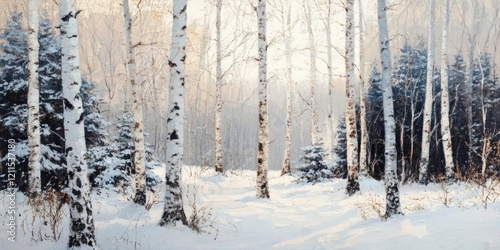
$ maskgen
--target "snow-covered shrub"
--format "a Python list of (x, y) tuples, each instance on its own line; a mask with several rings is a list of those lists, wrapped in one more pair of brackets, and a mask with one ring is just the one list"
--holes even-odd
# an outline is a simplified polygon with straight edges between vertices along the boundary
[(323, 149), (321, 144), (316, 144), (300, 148), (305, 153), (300, 156), (300, 160), (304, 163), (298, 167), (297, 170), (299, 177), (299, 181), (303, 181), (310, 182), (314, 183), (319, 182), (326, 178), (327, 179), (332, 178), (332, 172), (325, 163), (323, 159), (325, 158), (326, 154)]

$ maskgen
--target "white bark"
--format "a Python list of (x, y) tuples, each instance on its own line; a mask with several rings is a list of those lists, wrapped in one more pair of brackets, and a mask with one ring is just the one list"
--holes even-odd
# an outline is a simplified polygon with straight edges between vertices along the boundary
[(433, 102), (433, 85), (434, 53), (435, 36), (434, 23), (435, 17), (434, 13), (435, 7), (435, 0), (430, 0), (429, 27), (427, 60), (426, 83), (426, 92), (425, 97), (423, 125), (422, 136), (422, 144), (420, 165), (419, 174), (419, 181), (422, 183), (427, 183), (428, 179), (428, 172), (429, 156), (431, 133), (432, 106)]
[(358, 3), (359, 11), (358, 9), (359, 17), (359, 55), (359, 69), (360, 91), (360, 124), (361, 134), (360, 157), (359, 155), (360, 161), (359, 166), (361, 175), (366, 176), (367, 174), (367, 157), (368, 153), (367, 149), (368, 145), (368, 135), (366, 113), (366, 95), (368, 91), (365, 82), (364, 73), (365, 75), (364, 60), (364, 39), (363, 10), (363, 6), (362, 4), (363, 0), (359, 0)]
[(328, 71), (328, 117), (327, 121), (328, 141), (327, 139), (328, 147), (327, 145), (328, 152), (331, 156), (333, 154), (334, 136), (333, 136), (335, 128), (334, 125), (337, 119), (333, 117), (333, 108), (332, 95), (334, 86), (333, 79), (333, 65), (332, 42), (331, 21), (332, 11), (331, 0), (328, 0), (328, 11), (326, 21), (326, 25), (327, 51), (327, 55), (328, 59), (327, 63)]
[(221, 31), (220, 27), (221, 23), (221, 10), (222, 0), (217, 0), (216, 32), (217, 34), (216, 43), (217, 56), (216, 75), (216, 99), (215, 122), (215, 170), (218, 172), (223, 172), (223, 165), (222, 156), (223, 152), (222, 145), (223, 143), (221, 131), (222, 125), (222, 107), (223, 103), (222, 98), (222, 74), (221, 63), (222, 59), (221, 48)]
[(146, 201), (146, 196), (145, 149), (144, 143), (145, 143), (143, 128), (142, 90), (141, 92), (141, 87), (136, 81), (136, 74), (137, 74), (134, 50), (132, 39), (132, 22), (129, 7), (129, 0), (123, 0), (123, 6), (126, 36), (128, 78), (131, 87), (133, 100), (132, 106), (132, 110), (134, 122), (133, 133), (134, 149), (135, 186), (135, 195), (134, 202), (140, 205), (145, 205)]
[[(469, 63), (469, 70), (466, 84), (467, 90), (468, 101), (467, 106), (467, 119), (469, 144), (468, 157), (468, 162), (469, 166), (472, 165), (474, 155), (478, 154), (477, 149), (477, 144), (475, 140), (476, 134), (476, 130), (474, 129), (473, 112), (472, 105), (473, 107), (473, 86), (474, 64), (474, 58), (475, 50), (477, 42), (477, 38), (480, 27), (480, 16), (479, 8), (477, 3), (475, 3), (474, 6), (472, 18), (473, 25), (472, 26), (472, 31), (470, 32), (468, 53)], [(465, 6), (461, 6), (464, 8), (465, 10)], [(463, 4), (465, 4), (465, 0)]]
[(268, 128), (268, 114), (267, 91), (267, 53), (266, 30), (266, 0), (258, 0), (257, 12), (258, 22), (258, 43), (259, 65), (259, 83), (258, 87), (259, 97), (259, 124), (258, 147), (258, 160), (256, 186), (257, 184), (257, 198), (269, 198), (269, 191), (267, 175), (268, 171), (268, 145), (269, 141)]
[(378, 11), (379, 37), (381, 57), (382, 73), (382, 83), (384, 116), (385, 142), (385, 179), (384, 177), (386, 194), (386, 218), (390, 217), (396, 214), (401, 214), (399, 191), (399, 185), (397, 177), (397, 162), (396, 141), (395, 128), (394, 113), (392, 89), (391, 78), (391, 60), (386, 12), (387, 8), (385, 0), (378, 0)]
[(285, 42), (286, 74), (286, 79), (287, 83), (285, 88), (286, 94), (286, 122), (285, 141), (285, 145), (284, 158), (283, 162), (281, 175), (291, 174), (291, 145), (292, 123), (292, 102), (291, 98), (293, 86), (292, 75), (291, 50), (291, 41), (292, 37), (291, 28), (291, 8), (292, 4), (289, 3), (286, 22), (286, 26), (284, 20), (282, 26), (282, 30)]
[(187, 219), (183, 208), (182, 195), (182, 167), (184, 147), (184, 123), (185, 107), (184, 102), (185, 84), (185, 61), (186, 55), (185, 51), (186, 41), (186, 18), (187, 0), (174, 0), (173, 7), (172, 41), (170, 58), (169, 62), (170, 70), (170, 79), (169, 102), (167, 113), (167, 121), (166, 164), (166, 186), (164, 202), (164, 210), (159, 224), (162, 226), (173, 224), (175, 225), (177, 221), (181, 221), (185, 225), (187, 225)]
[(70, 227), (69, 244), (69, 249), (95, 249), (96, 245), (94, 233), (94, 226), (92, 212), (92, 206), (90, 198), (90, 186), (88, 177), (87, 164), (85, 157), (86, 151), (84, 128), (84, 121), (82, 99), (80, 95), (81, 79), (79, 49), (78, 29), (77, 16), (79, 13), (76, 8), (76, 0), (61, 0), (60, 5), (61, 31), (62, 65), (62, 82), (63, 88), (65, 147), (68, 177), (69, 195), (71, 199), (70, 204), (70, 215), (71, 223)]
[(39, 18), (39, 0), (30, 0), (28, 3), (28, 9), (29, 13), (28, 20), (28, 37), (29, 77), (28, 100), (28, 128), (29, 166), (29, 192), (31, 197), (37, 197), (41, 192), (41, 168), (40, 160), (41, 156), (40, 147), (40, 131), (39, 108), (39, 76), (38, 72), (39, 64), (39, 44), (38, 40)]
[(445, 16), (442, 37), (441, 65), (441, 124), (442, 142), (445, 158), (445, 164), (446, 176), (448, 180), (455, 178), (454, 167), (451, 137), (449, 115), (449, 101), (448, 78), (447, 49), (448, 49), (447, 42), (448, 44), (448, 33), (450, 10), (450, 0), (446, 0), (445, 4), (444, 15)]
[(317, 73), (316, 58), (316, 50), (315, 46), (314, 33), (312, 27), (312, 19), (310, 7), (308, 1), (305, 7), (309, 39), (310, 63), (310, 74), (311, 96), (310, 104), (311, 114), (311, 138), (312, 144), (316, 144), (320, 143), (318, 122), (317, 107), (316, 94), (317, 78), (316, 71)]
[(355, 76), (354, 72), (355, 64), (354, 30), (355, 32), (354, 23), (354, 0), (346, 0), (346, 43), (345, 52), (346, 86), (346, 95), (347, 101), (345, 118), (346, 122), (347, 157), (348, 182), (347, 180), (346, 194), (350, 196), (359, 191), (359, 182), (358, 178), (359, 174), (358, 169), (358, 146), (356, 122), (355, 99)]

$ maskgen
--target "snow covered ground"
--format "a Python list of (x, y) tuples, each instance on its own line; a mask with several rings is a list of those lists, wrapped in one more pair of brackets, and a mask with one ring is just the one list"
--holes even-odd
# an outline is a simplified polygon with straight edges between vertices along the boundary
[[(487, 209), (484, 208), (486, 194), (491, 199), (498, 197), (500, 186), (496, 187), (496, 196), (482, 188), (464, 183), (447, 186), (432, 184), (426, 186), (414, 185), (401, 187), (402, 208), (405, 215), (382, 221), (377, 213), (384, 209), (383, 183), (370, 179), (360, 179), (362, 193), (351, 197), (344, 196), (345, 180), (337, 180), (313, 185), (295, 182), (295, 177), (279, 177), (279, 171), (269, 171), (271, 200), (255, 199), (255, 171), (244, 170), (228, 172), (225, 176), (218, 176), (211, 170), (198, 167), (184, 167), (184, 183), (186, 214), (190, 218), (194, 202), (200, 213), (203, 233), (199, 234), (184, 226), (162, 228), (157, 226), (163, 208), (162, 195), (158, 196), (159, 202), (148, 211), (129, 202), (121, 195), (110, 192), (93, 193), (93, 204), (97, 241), (100, 248), (105, 250), (142, 249), (152, 250), (169, 249), (500, 249), (500, 196), (496, 202), (487, 202)], [(59, 230), (59, 242), (48, 240), (33, 242), (31, 238), (37, 238), (39, 234), (32, 236), (31, 231), (41, 232), (49, 237), (51, 233), (48, 227), (33, 230), (30, 207), (26, 205), (26, 200), (21, 194), (17, 195), (18, 226), (16, 244), (7, 240), (7, 211), (9, 199), (3, 191), (0, 195), (3, 204), (0, 209), (2, 215), (0, 249), (24, 250), (33, 249), (42, 250), (65, 249), (68, 235), (67, 207), (62, 209), (64, 217)]]

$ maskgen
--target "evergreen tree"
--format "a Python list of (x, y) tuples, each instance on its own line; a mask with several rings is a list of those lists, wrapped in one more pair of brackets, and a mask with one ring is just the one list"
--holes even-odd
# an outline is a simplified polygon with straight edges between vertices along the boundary
[(381, 76), (379, 71), (374, 67), (372, 70), (369, 80), (369, 87), (367, 95), (367, 122), (369, 142), (368, 152), (369, 172), (372, 177), (376, 179), (382, 179), (384, 171), (384, 131), (383, 108), (383, 104), (381, 84)]
[[(2, 165), (6, 166), (7, 156), (7, 140), (11, 139), (15, 140), (16, 151), (12, 153), (16, 154), (16, 167), (17, 171), (16, 178), (16, 182), (21, 191), (27, 191), (27, 163), (28, 159), (27, 136), (27, 117), (28, 71), (27, 67), (28, 59), (28, 52), (27, 33), (22, 28), (22, 14), (18, 12), (12, 14), (11, 20), (7, 21), (7, 28), (0, 35), (0, 39), (5, 41), (1, 44), (0, 63), (0, 136), (1, 140), (0, 145), (1, 155), (4, 156), (2, 160)], [(6, 184), (7, 174), (7, 168), (3, 168), (4, 181), (2, 187), (4, 188)]]
[(100, 99), (97, 94), (93, 83), (83, 80), (81, 90), (80, 90), (82, 98), (84, 111), (83, 113), (84, 117), (85, 140), (87, 149), (87, 159), (89, 171), (89, 178), (93, 187), (97, 186), (95, 178), (103, 172), (108, 167), (112, 166), (113, 162), (113, 155), (116, 150), (116, 146), (109, 141), (110, 136), (107, 130), (109, 123), (105, 121), (99, 109)]
[[(132, 195), (134, 187), (133, 185), (134, 181), (133, 175), (135, 174), (135, 169), (133, 155), (134, 150), (135, 150), (133, 142), (133, 132), (132, 128), (134, 121), (132, 113), (126, 110), (122, 115), (117, 118), (118, 122), (116, 123), (117, 135), (113, 139), (114, 142), (109, 144), (113, 145), (114, 150), (108, 152), (108, 156), (112, 153), (113, 157), (105, 157), (103, 163), (105, 163), (103, 170), (98, 175), (96, 179), (96, 185), (102, 187), (107, 185), (111, 185), (117, 188), (117, 191), (122, 192), (126, 195)], [(145, 147), (146, 173), (146, 187), (148, 191), (155, 192), (154, 187), (162, 181), (152, 170), (161, 166), (160, 161), (154, 157), (154, 151), (152, 145), (146, 142)], [(145, 138), (148, 136), (145, 133)]]
[(303, 147), (302, 150), (304, 154), (300, 156), (300, 160), (304, 163), (298, 167), (297, 171), (299, 176), (299, 180), (301, 180), (314, 183), (319, 182), (326, 178), (332, 178), (332, 173), (323, 160), (326, 155), (321, 144), (314, 144), (314, 145)]
[(54, 33), (51, 23), (46, 14), (40, 19), (39, 36), (40, 49), (39, 58), (39, 63), (40, 99), (41, 145), (42, 187), (49, 185), (53, 188), (59, 189), (66, 179), (64, 149), (65, 145), (64, 141), (63, 114), (62, 92), (61, 71), (61, 51), (59, 38)]
[(345, 119), (338, 119), (337, 134), (337, 141), (336, 145), (334, 149), (335, 157), (333, 163), (332, 169), (332, 173), (333, 177), (338, 178), (343, 178), (343, 179), (347, 178), (347, 147), (346, 126)]
[(450, 65), (449, 74), (450, 113), (450, 126), (452, 135), (452, 140), (456, 171), (458, 176), (464, 176), (466, 173), (468, 150), (467, 142), (468, 140), (468, 128), (463, 124), (467, 124), (467, 102), (466, 79), (466, 68), (465, 61), (462, 55), (457, 55), (454, 58), (454, 62)]
[(393, 87), (394, 99), (394, 109), (396, 124), (396, 140), (398, 152), (398, 172), (403, 181), (409, 179), (414, 180), (418, 179), (420, 155), (423, 120), (423, 113), (425, 94), (427, 67), (427, 51), (424, 43), (420, 43), (416, 46), (405, 44), (402, 49), (393, 74), (393, 78), (395, 83)]

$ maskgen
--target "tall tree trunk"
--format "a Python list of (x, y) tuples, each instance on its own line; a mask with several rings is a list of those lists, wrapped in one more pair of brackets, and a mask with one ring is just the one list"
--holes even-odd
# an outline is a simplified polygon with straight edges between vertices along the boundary
[(305, 7), (309, 39), (310, 63), (310, 73), (311, 95), (310, 105), (311, 113), (311, 138), (312, 144), (316, 144), (320, 143), (318, 122), (317, 107), (316, 94), (317, 78), (316, 73), (317, 69), (316, 62), (316, 51), (315, 44), (314, 35), (312, 27), (312, 17), (309, 3), (308, 1)]
[(367, 159), (368, 151), (367, 153), (368, 139), (367, 123), (366, 114), (366, 98), (367, 88), (364, 76), (365, 72), (364, 63), (364, 37), (363, 14), (363, 6), (362, 4), (363, 0), (358, 1), (359, 13), (359, 50), (359, 69), (360, 91), (360, 120), (361, 134), (360, 157), (359, 155), (360, 161), (359, 166), (361, 175), (366, 176), (367, 174)]
[(39, 18), (39, 0), (29, 0), (28, 5), (29, 14), (28, 21), (28, 36), (29, 78), (28, 101), (28, 136), (29, 158), (29, 193), (32, 198), (37, 197), (41, 192), (41, 171), (40, 160), (41, 156), (40, 149), (40, 131), (39, 108), (39, 79), (38, 75), (39, 61), (39, 44), (38, 40)]
[(378, 0), (378, 10), (379, 36), (382, 70), (382, 83), (384, 115), (385, 143), (385, 179), (384, 177), (386, 196), (386, 219), (396, 214), (401, 214), (398, 179), (397, 178), (397, 160), (396, 143), (395, 128), (393, 100), (391, 78), (391, 60), (386, 12), (387, 8), (385, 0)]
[(170, 79), (169, 102), (167, 117), (166, 168), (166, 186), (164, 202), (164, 209), (159, 224), (161, 226), (172, 224), (175, 225), (177, 221), (181, 221), (185, 225), (187, 225), (187, 219), (183, 208), (182, 193), (182, 169), (184, 146), (184, 122), (185, 108), (184, 104), (185, 82), (185, 61), (186, 55), (185, 51), (186, 41), (186, 18), (187, 0), (174, 0), (173, 7), (172, 41), (170, 58), (169, 62), (170, 70)]
[(355, 65), (354, 29), (354, 0), (346, 0), (346, 39), (345, 56), (346, 78), (346, 95), (347, 101), (345, 118), (346, 122), (347, 157), (347, 163), (348, 177), (347, 181), (346, 194), (350, 196), (354, 194), (360, 190), (358, 176), (359, 176), (358, 167), (358, 146), (356, 122), (355, 99), (355, 91), (354, 87), (356, 78), (354, 72)]
[(481, 175), (484, 179), (487, 166), (488, 155), (490, 154), (491, 148), (490, 135), (488, 134), (488, 130), (486, 122), (487, 122), (488, 110), (485, 95), (485, 75), (482, 63), (480, 59), (479, 63), (481, 78), (480, 89), (481, 97), (480, 95), (481, 107), (482, 129), (482, 136), (481, 161)]
[(284, 158), (282, 168), (281, 175), (291, 174), (291, 146), (292, 124), (292, 91), (293, 87), (292, 76), (291, 50), (291, 38), (292, 40), (291, 31), (291, 8), (292, 4), (290, 2), (287, 14), (286, 25), (283, 21), (282, 27), (282, 31), (284, 36), (285, 41), (285, 45), (286, 55), (285, 54), (287, 68), (286, 71), (287, 84), (285, 88), (286, 90), (286, 122), (285, 141), (285, 145)]
[(332, 44), (331, 23), (332, 9), (331, 4), (331, 0), (328, 0), (328, 12), (326, 22), (326, 30), (327, 48), (328, 66), (327, 64), (328, 70), (328, 115), (327, 124), (328, 136), (327, 142), (329, 145), (327, 148), (328, 154), (333, 155), (334, 141), (335, 128), (334, 124), (336, 123), (337, 119), (333, 117), (333, 108), (332, 95), (334, 86), (333, 79), (333, 63)]
[[(477, 144), (475, 138), (476, 135), (474, 127), (473, 115), (473, 111), (472, 107), (474, 102), (473, 101), (473, 86), (474, 64), (474, 54), (476, 46), (477, 40), (477, 35), (479, 28), (479, 11), (476, 3), (474, 7), (472, 19), (473, 24), (471, 34), (469, 38), (469, 49), (468, 53), (469, 63), (469, 70), (466, 84), (468, 100), (467, 101), (467, 120), (469, 145), (468, 156), (468, 165), (470, 166), (474, 165), (474, 156), (478, 153), (476, 149)], [(465, 1), (463, 3), (465, 6)], [(462, 6), (464, 8), (466, 7)]]
[(449, 100), (448, 77), (447, 52), (448, 46), (447, 47), (448, 39), (448, 33), (450, 10), (450, 0), (446, 0), (445, 4), (444, 15), (445, 16), (442, 37), (441, 65), (441, 126), (442, 140), (443, 150), (445, 157), (445, 166), (446, 176), (449, 181), (455, 178), (453, 157), (449, 115)]
[(135, 179), (135, 185), (136, 185), (134, 202), (140, 205), (145, 205), (146, 201), (146, 190), (145, 157), (145, 142), (143, 128), (142, 90), (141, 92), (141, 87), (136, 81), (136, 66), (134, 48), (132, 41), (132, 24), (129, 7), (129, 0), (123, 0), (124, 16), (126, 36), (127, 54), (127, 58), (128, 80), (130, 81), (130, 85), (132, 89), (132, 95), (133, 99), (132, 110), (134, 122), (134, 157)]
[(258, 147), (258, 160), (256, 186), (257, 184), (257, 198), (270, 198), (267, 175), (268, 171), (268, 143), (269, 138), (268, 131), (268, 114), (267, 91), (267, 53), (266, 30), (266, 0), (258, 0), (257, 12), (258, 22), (258, 43), (259, 65), (259, 83), (258, 87), (259, 97), (259, 124)]
[(215, 124), (215, 170), (220, 173), (224, 172), (223, 171), (223, 167), (222, 154), (223, 154), (222, 143), (223, 143), (221, 131), (222, 123), (222, 107), (223, 103), (222, 98), (222, 74), (221, 63), (222, 59), (221, 48), (221, 32), (220, 28), (221, 22), (221, 14), (222, 0), (217, 0), (216, 32), (217, 33), (216, 44), (217, 54), (216, 77), (216, 101)]
[(75, 0), (61, 0), (60, 4), (61, 32), (62, 66), (62, 77), (64, 112), (64, 123), (65, 147), (67, 166), (70, 203), (70, 232), (68, 245), (70, 249), (96, 249), (96, 243), (94, 233), (94, 225), (92, 213), (92, 207), (90, 195), (90, 186), (88, 176), (88, 166), (85, 158), (86, 150), (84, 127), (84, 119), (82, 102), (82, 98), (80, 94), (81, 80), (79, 49), (77, 14), (81, 11), (77, 11)]
[(435, 17), (434, 13), (435, 7), (435, 0), (430, 0), (429, 26), (428, 45), (427, 65), (426, 74), (426, 89), (424, 109), (424, 116), (422, 134), (422, 144), (420, 165), (419, 174), (419, 182), (423, 184), (427, 184), (428, 180), (428, 169), (430, 150), (431, 129), (431, 125), (433, 101), (433, 80), (434, 76), (433, 72), (434, 66), (434, 51), (435, 36), (434, 23)]

